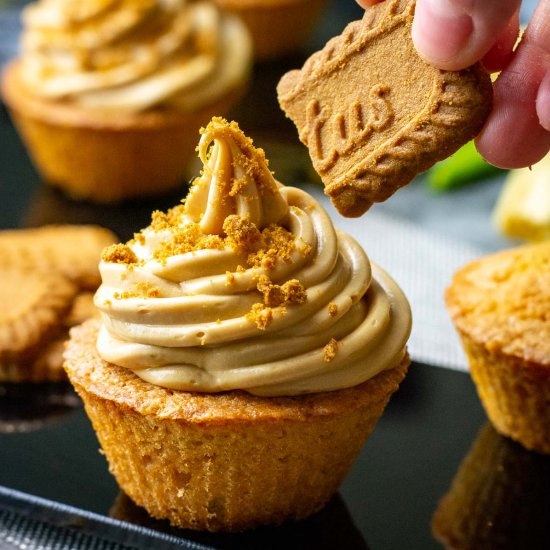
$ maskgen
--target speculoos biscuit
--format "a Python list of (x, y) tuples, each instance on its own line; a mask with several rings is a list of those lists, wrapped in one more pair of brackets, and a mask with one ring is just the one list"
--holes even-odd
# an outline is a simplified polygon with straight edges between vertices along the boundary
[(64, 380), (66, 376), (62, 366), (64, 345), (70, 328), (95, 315), (92, 292), (100, 284), (98, 265), (103, 248), (117, 240), (116, 236), (106, 229), (96, 226), (60, 225), (28, 229), (17, 229), (0, 231), (0, 257), (2, 261), (0, 268), (0, 299), (2, 306), (0, 313), (0, 382), (38, 382)]
[(0, 296), (3, 306), (0, 312), (0, 381), (30, 381), (35, 379), (34, 364), (57, 337), (64, 318), (70, 310), (78, 288), (61, 273), (36, 270), (32, 271), (14, 268), (0, 268)]
[(361, 216), (374, 202), (381, 202), (436, 162), (450, 155), (479, 132), (491, 108), (492, 92), (490, 77), (479, 64), (458, 72), (440, 70), (426, 63), (417, 53), (412, 42), (411, 29), (415, 6), (415, 0), (387, 0), (366, 10), (362, 20), (350, 23), (340, 35), (330, 40), (322, 50), (312, 55), (301, 69), (286, 73), (278, 84), (278, 97), (281, 107), (298, 128), (300, 140), (308, 146), (311, 159), (325, 186), (325, 190), (340, 213), (349, 217)]
[(0, 231), (0, 256), (3, 266), (24, 269), (54, 270), (63, 274), (80, 288), (84, 290), (94, 290), (100, 285), (100, 277), (98, 267), (99, 259), (103, 248), (117, 241), (117, 237), (109, 230), (95, 225), (68, 225), (52, 225), (35, 228), (16, 229)]

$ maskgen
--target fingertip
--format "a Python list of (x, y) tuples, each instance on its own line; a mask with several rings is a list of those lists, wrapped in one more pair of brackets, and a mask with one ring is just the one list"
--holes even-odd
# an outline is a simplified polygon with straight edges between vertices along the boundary
[(515, 169), (530, 166), (541, 160), (548, 152), (550, 148), (550, 133), (543, 129), (535, 122), (522, 124), (515, 116), (511, 109), (507, 114), (502, 112), (491, 115), (481, 132), (475, 139), (476, 148), (482, 157), (489, 163), (497, 167), (505, 169)]
[(547, 147), (529, 151), (527, 154), (515, 154), (511, 156), (502, 150), (487, 149), (483, 143), (476, 140), (476, 148), (481, 156), (490, 164), (498, 168), (509, 170), (517, 169), (532, 166), (540, 161), (548, 154), (549, 150)]
[(468, 59), (464, 59), (464, 49), (473, 31), (473, 20), (468, 14), (453, 9), (451, 4), (446, 0), (417, 0), (412, 30), (412, 36), (415, 47), (421, 56), (429, 63), (446, 70), (459, 70), (473, 63)]

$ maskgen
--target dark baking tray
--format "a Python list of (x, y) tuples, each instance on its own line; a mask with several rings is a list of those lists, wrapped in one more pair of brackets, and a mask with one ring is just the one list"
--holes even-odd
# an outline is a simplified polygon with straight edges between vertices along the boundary
[(391, 402), (376, 430), (367, 443), (339, 493), (323, 511), (308, 520), (236, 535), (211, 535), (171, 529), (165, 523), (153, 520), (119, 491), (98, 448), (98, 443), (79, 401), (68, 384), (22, 385), (0, 385), (0, 485), (100, 515), (146, 526), (215, 548), (366, 548), (437, 548), (430, 534), (430, 519), (438, 500), (446, 490), (457, 466), (485, 419), (469, 379), (465, 374), (414, 364), (406, 380)]
[[(20, 385), (0, 384), (0, 485), (23, 494), (14, 494), (0, 487), (0, 535), (2, 513), (14, 507), (33, 524), (41, 522), (72, 533), (77, 526), (79, 532), (102, 541), (116, 541), (135, 548), (204, 547), (214, 549), (366, 549), (391, 550), (399, 548), (423, 549), (440, 548), (431, 532), (431, 517), (486, 420), (469, 376), (463, 373), (413, 363), (407, 377), (386, 411), (338, 493), (321, 512), (306, 520), (234, 534), (210, 534), (172, 528), (165, 522), (152, 519), (119, 490), (109, 472), (92, 429), (79, 401), (68, 384)], [(476, 544), (470, 548), (550, 549), (550, 458), (530, 452), (494, 432), (493, 446), (498, 449), (498, 461), (494, 461), (494, 453), (478, 466), (477, 486), (500, 475), (497, 489), (514, 497), (480, 503), (480, 508), (465, 511), (478, 523)], [(522, 522), (516, 521), (520, 511)]]

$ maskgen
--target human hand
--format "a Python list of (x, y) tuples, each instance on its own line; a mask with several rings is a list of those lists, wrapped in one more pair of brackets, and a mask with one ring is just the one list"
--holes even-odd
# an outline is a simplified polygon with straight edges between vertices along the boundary
[[(522, 0), (417, 0), (412, 35), (415, 46), (422, 57), (439, 68), (449, 70), (460, 70), (480, 60), (488, 70), (501, 72), (494, 86), (494, 102), (493, 109), (476, 141), (477, 149), (487, 161), (502, 168), (516, 168), (532, 165), (546, 155), (550, 149), (550, 0), (540, 0), (538, 5), (518, 47), (513, 50), (519, 32), (519, 8)], [(382, 0), (356, 0), (365, 8)]]

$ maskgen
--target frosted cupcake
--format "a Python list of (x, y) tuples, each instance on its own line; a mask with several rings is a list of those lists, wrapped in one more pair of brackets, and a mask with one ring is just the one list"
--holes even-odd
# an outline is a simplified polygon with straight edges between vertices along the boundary
[(214, 115), (225, 112), (246, 86), (251, 59), (251, 42), (245, 27), (236, 17), (224, 14), (210, 1), (164, 0), (90, 0), (83, 2), (68, 0), (40, 0), (23, 10), (22, 55), (7, 68), (2, 80), (3, 97), (38, 169), (47, 181), (62, 188), (76, 198), (107, 202), (165, 192), (182, 181), (184, 170), (194, 151), (196, 131)]
[(320, 509), (336, 491), (410, 364), (405, 348), (412, 321), (407, 300), (392, 278), (370, 263), (365, 253), (351, 237), (335, 230), (327, 214), (313, 198), (299, 189), (282, 186), (274, 180), (263, 153), (234, 124), (215, 118), (203, 132), (198, 151), (205, 167), (194, 183), (186, 200), (166, 213), (154, 212), (151, 225), (135, 235), (134, 240), (105, 249), (100, 266), (103, 282), (94, 299), (104, 322), (90, 322), (73, 331), (64, 362), (71, 381), (82, 398), (114, 475), (123, 491), (156, 518), (168, 518), (173, 525), (194, 529), (237, 530), (306, 516)]

